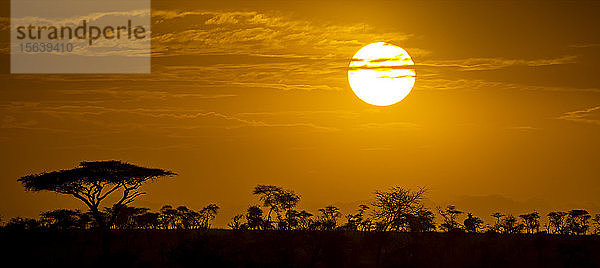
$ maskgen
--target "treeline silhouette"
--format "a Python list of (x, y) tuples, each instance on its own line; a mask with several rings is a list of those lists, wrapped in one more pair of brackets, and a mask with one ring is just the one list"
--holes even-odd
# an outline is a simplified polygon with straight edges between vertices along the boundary
[(436, 224), (436, 214), (424, 205), (425, 189), (412, 190), (400, 187), (394, 187), (386, 191), (376, 191), (374, 201), (369, 204), (360, 204), (355, 213), (343, 215), (338, 207), (330, 206), (322, 208), (315, 214), (295, 208), (302, 197), (293, 191), (270, 185), (257, 185), (252, 193), (262, 202), (262, 206), (250, 206), (245, 213), (234, 216), (228, 226), (235, 230), (333, 230), (364, 231), (433, 232), (437, 231), (446, 232), (495, 233), (508, 234), (529, 233), (527, 234), (542, 233), (571, 235), (600, 234), (600, 213), (593, 217), (587, 210), (575, 209), (567, 212), (555, 211), (547, 214), (548, 223), (541, 226), (539, 213), (535, 212), (514, 216), (496, 212), (490, 215), (495, 218), (495, 223), (485, 225), (483, 220), (470, 213), (461, 211), (452, 205), (442, 208), (436, 208), (437, 212), (441, 219), (441, 223)]
[[(541, 215), (537, 212), (522, 214), (517, 217), (496, 212), (490, 215), (496, 220), (489, 225), (471, 213), (461, 211), (451, 205), (444, 208), (436, 208), (441, 223), (436, 224), (436, 214), (422, 204), (426, 192), (423, 188), (415, 191), (396, 186), (386, 191), (375, 191), (375, 202), (359, 205), (355, 213), (343, 215), (337, 207), (329, 206), (319, 209), (316, 214), (296, 209), (301, 197), (293, 191), (271, 185), (257, 185), (252, 192), (263, 204), (250, 206), (244, 214), (235, 215), (227, 226), (234, 230), (277, 230), (330, 231), (335, 230), (368, 232), (372, 231), (421, 232), (458, 232), (514, 234), (525, 233), (530, 234), (541, 233), (571, 235), (600, 234), (600, 213), (592, 217), (588, 211), (576, 209), (566, 212), (556, 211), (546, 214), (548, 224), (540, 225)], [(110, 208), (106, 207), (100, 213), (104, 221), (111, 223), (106, 228), (114, 230), (132, 230), (136, 229), (159, 230), (206, 230), (211, 228), (211, 221), (217, 216), (219, 205), (210, 204), (197, 211), (184, 206), (174, 207), (166, 204), (159, 211), (153, 212), (149, 209), (119, 204)], [(3, 227), (7, 230), (85, 230), (102, 228), (93, 212), (67, 209), (59, 209), (41, 213), (39, 219), (15, 217), (9, 220)], [(112, 221), (107, 220), (116, 215)]]
[(600, 267), (600, 216), (581, 209), (551, 212), (546, 215), (535, 212), (519, 215), (497, 212), (491, 214), (492, 220), (486, 223), (477, 215), (451, 205), (432, 208), (426, 206), (426, 189), (395, 187), (375, 192), (371, 201), (361, 204), (352, 213), (344, 213), (333, 204), (311, 212), (300, 207), (301, 196), (294, 191), (273, 185), (257, 185), (251, 192), (256, 199), (244, 211), (231, 219), (226, 230), (216, 228), (211, 224), (220, 210), (217, 204), (209, 204), (200, 209), (166, 205), (155, 211), (134, 206), (134, 201), (145, 193), (142, 186), (150, 182), (175, 176), (173, 171), (143, 167), (119, 161), (81, 162), (76, 168), (29, 175), (18, 179), (28, 191), (46, 191), (68, 196), (80, 201), (87, 208), (82, 210), (58, 209), (44, 212), (35, 218), (16, 218), (0, 221), (0, 250), (6, 263), (17, 263), (21, 266), (80, 267), (118, 266), (131, 267), (408, 267)]
[[(217, 214), (219, 207), (215, 204), (210, 204), (197, 211), (190, 209), (185, 206), (179, 206), (175, 208), (169, 205), (165, 205), (157, 212), (153, 212), (146, 208), (137, 208), (132, 206), (122, 205), (115, 219), (108, 228), (114, 230), (130, 230), (139, 229), (162, 230), (169, 229), (188, 230), (201, 229), (205, 230), (210, 229), (212, 221)], [(15, 217), (9, 220), (4, 227), (7, 230), (88, 230), (97, 229), (101, 226), (91, 212), (81, 212), (80, 210), (60, 209), (50, 211), (41, 213), (39, 219)], [(106, 220), (111, 216), (115, 208), (105, 208), (101, 214)]]
[[(547, 214), (547, 224), (540, 225), (541, 214), (534, 212), (515, 216), (498, 212), (491, 214), (495, 222), (487, 224), (480, 218), (468, 212), (462, 212), (451, 204), (444, 208), (438, 207), (433, 211), (424, 205), (426, 190), (422, 188), (414, 190), (401, 187), (393, 187), (385, 191), (376, 191), (372, 202), (360, 205), (354, 213), (343, 215), (338, 207), (327, 206), (313, 213), (297, 208), (301, 196), (293, 191), (272, 185), (257, 185), (252, 192), (262, 204), (250, 206), (245, 213), (234, 216), (228, 226), (234, 230), (290, 230), (325, 231), (340, 230), (369, 232), (373, 231), (380, 232), (390, 231), (401, 232), (455, 232), (512, 234), (525, 233), (541, 233), (571, 235), (600, 234), (600, 214), (593, 216), (586, 210), (555, 211)], [(164, 206), (156, 213), (147, 208), (137, 208), (129, 205), (138, 197), (145, 194), (141, 189), (142, 185), (156, 179), (175, 176), (174, 172), (161, 169), (142, 167), (124, 162), (111, 160), (105, 161), (82, 162), (75, 168), (25, 176), (17, 180), (29, 191), (48, 191), (71, 196), (81, 201), (88, 207), (87, 211), (59, 209), (42, 213), (38, 219), (16, 217), (7, 221), (3, 229), (22, 230), (52, 229), (57, 230), (96, 229), (116, 229), (120, 230), (137, 229), (209, 229), (219, 209), (216, 204), (211, 204), (197, 211), (181, 206), (175, 208), (169, 205)], [(115, 196), (117, 201), (110, 206), (101, 206), (109, 196)]]

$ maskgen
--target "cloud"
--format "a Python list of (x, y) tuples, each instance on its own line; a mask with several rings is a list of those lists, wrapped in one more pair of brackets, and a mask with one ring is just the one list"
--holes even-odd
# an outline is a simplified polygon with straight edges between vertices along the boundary
[[(159, 66), (154, 68), (152, 75), (80, 75), (76, 76), (68, 75), (47, 75), (43, 76), (23, 75), (12, 78), (17, 80), (38, 79), (55, 82), (76, 82), (105, 81), (116, 87), (112, 89), (104, 87), (97, 89), (100, 94), (103, 89), (115, 96), (127, 97), (137, 94), (145, 98), (152, 96), (166, 98), (182, 96), (174, 93), (181, 91), (194, 97), (200, 98), (202, 94), (198, 94), (198, 88), (212, 88), (216, 87), (225, 88), (262, 88), (282, 90), (323, 91), (338, 91), (347, 89), (345, 62), (322, 62), (311, 60), (307, 60), (276, 62), (260, 62), (250, 63), (246, 62), (234, 63), (215, 63), (203, 65), (202, 59), (198, 59), (200, 65), (179, 65)], [(163, 88), (154, 89), (144, 88), (133, 90), (128, 88), (141, 83), (148, 83), (155, 84), (159, 82), (171, 82), (167, 91)], [(88, 88), (79, 90), (63, 90), (67, 92), (76, 92), (81, 93), (92, 92)], [(123, 86), (116, 86), (123, 82)], [(143, 91), (148, 92), (146, 96)], [(212, 96), (203, 96), (207, 98)]]
[(64, 132), (64, 130), (54, 128), (50, 127), (46, 127), (40, 126), (40, 124), (37, 120), (33, 119), (29, 119), (21, 120), (16, 117), (12, 115), (6, 115), (0, 123), (0, 129), (13, 129), (17, 130), (36, 131)]
[(233, 86), (255, 88), (268, 88), (282, 90), (296, 90), (309, 91), (313, 90), (324, 91), (338, 91), (346, 89), (347, 82), (344, 69), (339, 66), (345, 66), (345, 63), (327, 62), (310, 61), (299, 61), (275, 63), (270, 62), (250, 63), (216, 64), (205, 66), (188, 66), (184, 65), (176, 66), (167, 66), (157, 78), (172, 81), (193, 81), (200, 82), (204, 85), (227, 87)]
[[(347, 75), (349, 57), (364, 45), (376, 40), (404, 41), (412, 37), (411, 33), (399, 32), (383, 32), (367, 24), (345, 24), (309, 21), (287, 14), (252, 11), (218, 11), (196, 10), (183, 11), (167, 10), (153, 10), (153, 74), (149, 76), (118, 76), (114, 75), (72, 76), (50, 75), (34, 78), (55, 81), (111, 81), (120, 80), (147, 82), (177, 82), (170, 85), (169, 92), (187, 82), (199, 87), (242, 88), (262, 88), (282, 90), (323, 91), (337, 91), (348, 90)], [(423, 55), (421, 61), (414, 65), (388, 66), (384, 68), (399, 69), (416, 68), (418, 78), (423, 78), (415, 85), (415, 90), (478, 90), (490, 87), (520, 90), (598, 91), (598, 89), (577, 89), (523, 85), (481, 80), (462, 80), (440, 79), (438, 74), (427, 73), (426, 68), (451, 68), (468, 71), (477, 70), (492, 70), (517, 66), (548, 66), (575, 63), (577, 58), (573, 56), (539, 59), (476, 58), (444, 60), (431, 59), (427, 50), (417, 47), (408, 49), (413, 54)], [(164, 90), (125, 90), (119, 89), (108, 90), (112, 96), (145, 98), (222, 98), (237, 94), (214, 95), (210, 96), (189, 92), (170, 94)], [(33, 76), (20, 76), (13, 79), (27, 79)], [(369, 65), (355, 69), (370, 69)]]
[(413, 61), (409, 58), (403, 58), (405, 59), (399, 58), (403, 55), (400, 55), (395, 58), (382, 58), (367, 60), (371, 63), (379, 63), (391, 61), (393, 62), (400, 61), (404, 61), (411, 62)]
[(0, 128), (9, 129), (29, 129), (81, 133), (99, 135), (103, 133), (116, 133), (142, 130), (147, 133), (155, 133), (168, 136), (174, 130), (185, 131), (207, 129), (214, 129), (231, 130), (243, 128), (300, 128), (323, 132), (337, 131), (337, 128), (319, 125), (311, 122), (299, 121), (290, 121), (284, 122), (254, 118), (250, 115), (239, 116), (221, 112), (189, 109), (175, 107), (157, 108), (125, 108), (109, 107), (94, 103), (84, 104), (74, 103), (12, 103), (0, 105), (0, 113), (6, 114), (0, 123)]
[(413, 78), (417, 76), (415, 75), (401, 75), (397, 76), (379, 76), (375, 78), (386, 78), (391, 79), (408, 78)]
[(417, 124), (409, 122), (370, 122), (372, 123), (367, 123), (360, 125), (361, 130), (362, 129), (388, 129), (392, 128), (409, 129), (419, 128), (420, 126)]
[[(55, 19), (43, 17), (26, 16), (24, 17), (12, 17), (7, 20), (11, 22), (15, 25), (55, 25), (59, 26), (63, 25), (68, 26), (77, 26), (84, 20), (89, 22), (107, 20), (113, 20), (117, 17), (125, 18), (140, 17), (148, 17), (150, 11), (147, 9), (138, 9), (136, 10), (117, 11), (107, 12), (97, 12), (81, 15), (76, 16), (72, 16), (60, 19)], [(0, 20), (0, 21), (4, 22), (4, 20)]]
[(287, 111), (265, 112), (244, 112), (235, 114), (238, 116), (267, 117), (279, 116), (299, 118), (305, 119), (308, 118), (312, 118), (313, 116), (326, 117), (331, 117), (337, 120), (343, 120), (341, 119), (350, 120), (354, 120), (360, 117), (361, 113), (356, 111), (344, 110), (302, 110), (298, 111)]
[(264, 55), (292, 57), (326, 58), (339, 57), (345, 60), (363, 46), (375, 40), (392, 40), (397, 42), (405, 40), (412, 35), (399, 32), (380, 32), (366, 24), (342, 24), (320, 23), (294, 18), (284, 15), (265, 12), (236, 12), (192, 11), (180, 12), (169, 10), (153, 11), (154, 30), (153, 45), (155, 55), (204, 55), (211, 54), (234, 55)]
[[(562, 92), (585, 92), (600, 93), (600, 88), (581, 88), (567, 87), (545, 86), (529, 85), (525, 84), (485, 80), (479, 79), (452, 79), (438, 78), (440, 75), (432, 75), (424, 79), (420, 79), (418, 83), (415, 86), (414, 90), (441, 90), (445, 91), (450, 90), (473, 91), (496, 89), (501, 90), (528, 91), (539, 91)], [(416, 75), (422, 78), (422, 75)]]
[(29, 120), (24, 122), (19, 121), (13, 116), (8, 115), (4, 117), (1, 124), (0, 123), (0, 128), (23, 128), (27, 129), (37, 124), (37, 121), (33, 120)]
[(569, 45), (569, 47), (574, 48), (589, 48), (600, 47), (600, 43), (590, 43), (586, 44), (577, 44)]
[(102, 96), (118, 97), (122, 98), (124, 97), (130, 100), (155, 99), (163, 100), (170, 99), (178, 99), (182, 98), (189, 99), (217, 99), (237, 97), (239, 95), (233, 94), (210, 94), (194, 92), (180, 92), (174, 89), (169, 91), (161, 90), (151, 90), (119, 89), (104, 88), (106, 89), (63, 89), (57, 90), (58, 93), (66, 95), (83, 95), (81, 96), (94, 95), (95, 97)]
[(348, 67), (348, 70), (383, 70), (381, 71), (390, 70), (408, 70), (415, 69), (415, 65), (388, 65), (384, 66), (360, 65), (361, 66), (356, 66)]
[(513, 127), (509, 127), (508, 129), (520, 131), (527, 132), (537, 130), (538, 128), (531, 126), (511, 126)]
[(597, 106), (586, 109), (568, 112), (558, 117), (558, 119), (561, 119), (576, 122), (586, 123), (600, 125), (600, 106)]
[(473, 58), (449, 60), (428, 60), (418, 63), (417, 66), (432, 67), (438, 67), (457, 68), (468, 71), (487, 70), (494, 70), (517, 66), (526, 66), (531, 67), (546, 66), (568, 64), (576, 63), (576, 56), (565, 55), (557, 58), (527, 60), (521, 59), (490, 58)]

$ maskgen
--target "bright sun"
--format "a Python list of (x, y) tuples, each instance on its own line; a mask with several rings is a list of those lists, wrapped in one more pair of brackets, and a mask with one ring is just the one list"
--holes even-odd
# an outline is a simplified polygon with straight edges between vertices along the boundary
[(384, 42), (379, 42), (367, 45), (362, 48), (355, 54), (350, 63), (348, 73), (349, 84), (357, 96), (362, 100), (372, 105), (383, 106), (391, 105), (400, 101), (409, 94), (415, 82), (416, 73), (414, 69), (414, 63), (411, 58), (405, 50), (395, 45)]

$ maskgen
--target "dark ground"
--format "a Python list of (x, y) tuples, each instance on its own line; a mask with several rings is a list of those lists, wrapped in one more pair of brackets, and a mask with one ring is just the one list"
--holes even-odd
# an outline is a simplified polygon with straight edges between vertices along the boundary
[(117, 231), (109, 233), (105, 243), (101, 243), (100, 234), (92, 231), (56, 232), (14, 232), (0, 231), (0, 239), (3, 249), (0, 253), (3, 265), (15, 261), (19, 264), (4, 267), (58, 266), (115, 267), (157, 267), (161, 266), (190, 267), (600, 267), (600, 236), (514, 235), (449, 233), (423, 233), (419, 234), (401, 233), (319, 232), (288, 232), (266, 231), (248, 232), (225, 230), (204, 231)]

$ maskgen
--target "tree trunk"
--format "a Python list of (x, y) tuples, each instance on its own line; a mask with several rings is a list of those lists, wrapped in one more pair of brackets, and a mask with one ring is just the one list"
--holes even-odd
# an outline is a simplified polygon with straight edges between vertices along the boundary
[(113, 206), (113, 207), (110, 217), (109, 221), (106, 223), (104, 224), (108, 225), (108, 227), (112, 226), (116, 221), (116, 219), (121, 208), (121, 205), (115, 205), (117, 206)]
[(92, 212), (94, 219), (95, 219), (98, 226), (97, 227), (102, 230), (107, 229), (107, 225), (105, 220), (102, 215), (97, 208), (98, 207), (91, 207), (90, 210)]

